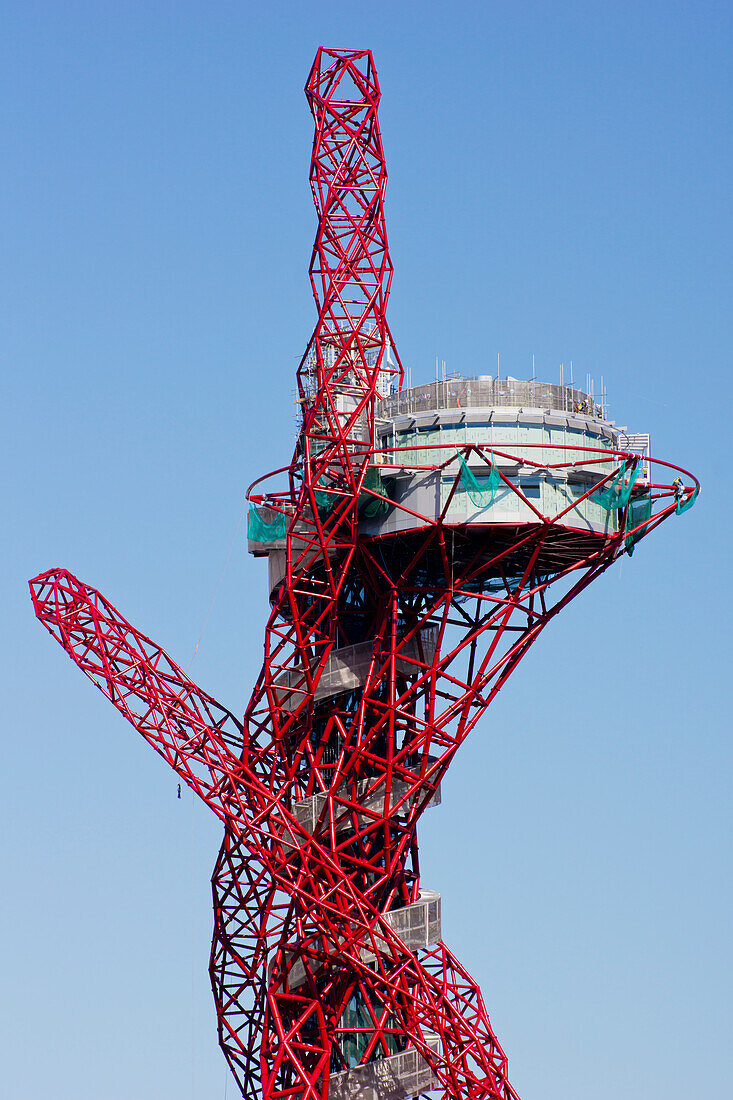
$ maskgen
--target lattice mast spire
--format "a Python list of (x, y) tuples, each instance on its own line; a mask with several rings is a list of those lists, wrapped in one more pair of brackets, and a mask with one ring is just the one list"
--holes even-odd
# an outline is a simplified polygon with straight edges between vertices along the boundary
[(387, 177), (378, 117), (380, 91), (371, 52), (320, 48), (316, 56), (305, 89), (315, 126), (309, 179), (319, 221), (310, 264), (310, 280), (318, 312), (316, 327), (298, 371), (298, 390), (303, 409), (302, 448), (306, 454), (304, 481), (335, 491), (357, 492), (374, 440), (374, 402), (401, 384), (402, 373), (385, 316), (392, 275), (383, 206)]

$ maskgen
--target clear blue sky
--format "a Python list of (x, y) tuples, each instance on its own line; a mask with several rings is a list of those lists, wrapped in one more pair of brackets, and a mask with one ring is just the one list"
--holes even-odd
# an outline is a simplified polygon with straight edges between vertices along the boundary
[[(387, 214), (395, 273), (389, 322), (414, 381), (429, 379), (436, 355), (466, 373), (502, 369), (559, 380), (560, 361), (606, 381), (613, 415), (633, 430), (651, 432), (656, 455), (695, 470), (704, 485), (698, 506), (651, 537), (549, 628), (453, 766), (440, 808), (427, 814), (421, 831), (424, 883), (443, 892), (444, 938), (479, 980), (523, 1100), (662, 1100), (691, 1095), (720, 1100), (730, 1097), (730, 561), (731, 153), (733, 10), (728, 3), (292, 3), (32, 2), (2, 4), (2, 427), (5, 535), (2, 540), (4, 761), (0, 951), (6, 1020), (0, 1035), (1, 1092), (13, 1100), (213, 1100), (226, 1092), (206, 971), (211, 924), (208, 880), (221, 836), (216, 820), (188, 794), (178, 802), (175, 779), (33, 620), (26, 578), (59, 564), (93, 584), (185, 666), (190, 662), (236, 528), (248, 482), (288, 460), (293, 443), (293, 373), (315, 318), (306, 275), (315, 224), (307, 180), (312, 124), (301, 89), (318, 44), (372, 47), (383, 86), (382, 127), (390, 174)], [(227, 706), (242, 711), (259, 667), (266, 607), (264, 564), (248, 559), (241, 525), (191, 673)]]

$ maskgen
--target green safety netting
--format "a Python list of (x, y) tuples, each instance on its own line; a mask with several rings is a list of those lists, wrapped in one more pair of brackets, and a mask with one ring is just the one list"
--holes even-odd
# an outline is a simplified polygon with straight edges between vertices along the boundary
[[(390, 507), (389, 501), (378, 498), (363, 490), (371, 490), (383, 496), (388, 495), (379, 470), (373, 467), (369, 467), (362, 482), (362, 490), (359, 495), (358, 506), (358, 515), (363, 518), (373, 518), (383, 515)], [(319, 513), (326, 514), (333, 508), (339, 498), (335, 495), (320, 489), (314, 489), (314, 495)]]
[(626, 469), (626, 464), (624, 460), (613, 479), (606, 488), (593, 494), (591, 499), (608, 510), (615, 509), (623, 510), (628, 503), (635, 483), (641, 471), (641, 464), (637, 462), (631, 470), (627, 481), (625, 481)]
[(617, 486), (623, 475), (625, 468), (625, 463), (622, 463), (613, 480), (607, 484), (606, 488), (595, 493), (591, 497), (592, 500), (608, 510), (616, 506), (616, 500)]
[[(335, 496), (321, 489), (314, 489), (314, 494), (317, 508), (320, 513), (326, 513), (331, 510), (336, 501)], [(297, 480), (302, 482), (303, 478), (303, 472), (302, 463), (299, 463), (294, 471), (294, 475)], [(320, 485), (324, 483), (324, 477), (322, 474), (319, 480)]]
[(694, 504), (699, 493), (699, 487), (696, 486), (691, 496), (684, 501), (680, 499), (677, 503), (675, 508), (675, 512), (678, 516), (690, 509)]
[(457, 456), (461, 467), (460, 478), (464, 488), (473, 504), (480, 508), (488, 507), (492, 504), (495, 491), (501, 486), (501, 477), (493, 459), (493, 451), (488, 477), (479, 479), (471, 471), (463, 456), (459, 452)]
[(635, 483), (641, 472), (641, 463), (637, 462), (629, 474), (629, 478), (627, 483), (622, 482), (622, 487), (620, 491), (617, 507), (620, 509), (624, 509), (628, 503)]
[[(390, 506), (389, 501), (371, 495), (362, 491), (359, 496), (358, 513), (361, 518), (375, 518), (385, 514)], [(379, 470), (372, 466), (367, 469), (362, 484), (362, 490), (367, 489), (387, 497), (387, 493)]]
[(251, 504), (248, 515), (248, 539), (257, 542), (268, 542), (285, 538), (288, 530), (288, 517), (281, 513), (269, 511), (269, 516), (265, 515), (264, 511)]
[(314, 490), (316, 505), (319, 511), (325, 513), (331, 510), (335, 502), (336, 498), (332, 495), (321, 490)]
[(625, 547), (630, 557), (633, 553), (634, 547), (639, 538), (645, 533), (643, 529), (634, 533), (632, 529), (650, 519), (652, 511), (652, 501), (651, 496), (645, 496), (630, 503), (626, 526), (627, 530), (632, 531), (625, 539)]

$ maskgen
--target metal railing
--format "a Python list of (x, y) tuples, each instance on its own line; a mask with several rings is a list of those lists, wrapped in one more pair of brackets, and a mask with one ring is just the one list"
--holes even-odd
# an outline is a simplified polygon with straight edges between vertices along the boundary
[[(439, 1087), (439, 1079), (425, 1058), (412, 1046), (402, 1052), (329, 1076), (329, 1095), (332, 1100), (405, 1100)], [(426, 1036), (426, 1044), (437, 1054), (440, 1050), (440, 1042), (437, 1036)]]
[(574, 412), (605, 419), (601, 405), (590, 396), (577, 388), (532, 380), (496, 379), (489, 376), (469, 378), (454, 377), (407, 389), (377, 403), (376, 417), (390, 419), (396, 416), (442, 409), (458, 409), (508, 407), (527, 407), (564, 412)]

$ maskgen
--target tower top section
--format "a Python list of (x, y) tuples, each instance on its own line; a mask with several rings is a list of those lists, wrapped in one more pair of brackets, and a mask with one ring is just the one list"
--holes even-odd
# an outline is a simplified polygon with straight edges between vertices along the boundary
[(317, 52), (304, 90), (310, 102), (325, 103), (336, 97), (340, 102), (351, 102), (355, 105), (373, 104), (374, 108), (378, 106), (380, 95), (379, 85), (371, 51), (321, 47)]
[(385, 316), (392, 275), (383, 207), (387, 176), (377, 113), (380, 93), (371, 51), (319, 48), (304, 89), (315, 123), (310, 170), (310, 183), (318, 220), (309, 273), (318, 315), (316, 325), (298, 370), (299, 401), (302, 411), (302, 429), (293, 463), (307, 493), (314, 484), (342, 497), (344, 502), (352, 498), (366, 469), (368, 449), (373, 442), (375, 402), (401, 383), (402, 375)]

